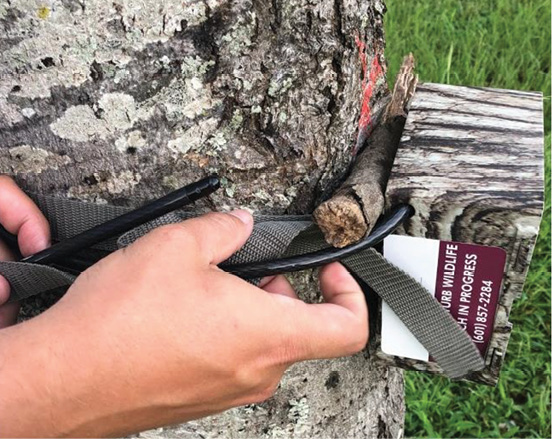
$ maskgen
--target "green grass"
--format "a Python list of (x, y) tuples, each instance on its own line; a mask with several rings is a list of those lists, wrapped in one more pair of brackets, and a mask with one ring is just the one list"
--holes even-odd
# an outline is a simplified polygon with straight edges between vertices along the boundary
[(523, 295), (514, 305), (511, 317), (514, 327), (499, 384), (494, 388), (468, 383), (453, 383), (444, 378), (412, 372), (406, 373), (406, 435), (410, 437), (551, 437), (550, 410), (550, 262), (550, 80), (550, 0), (387, 0), (386, 24), (387, 54), (390, 77), (394, 77), (405, 54), (412, 51), (417, 61), (417, 70), (421, 81), (542, 91), (545, 97), (546, 164), (547, 188), (545, 214)]

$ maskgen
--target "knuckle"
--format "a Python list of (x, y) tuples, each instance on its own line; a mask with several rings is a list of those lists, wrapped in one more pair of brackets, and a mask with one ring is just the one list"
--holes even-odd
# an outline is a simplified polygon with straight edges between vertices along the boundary
[(207, 225), (214, 230), (235, 230), (235, 228), (240, 226), (241, 221), (229, 214), (216, 212), (206, 214), (204, 218)]
[(163, 245), (171, 245), (176, 243), (180, 246), (193, 246), (197, 245), (197, 241), (184, 225), (180, 224), (170, 224), (159, 227), (152, 232), (151, 236), (158, 242)]
[(248, 394), (254, 399), (260, 401), (266, 400), (274, 394), (278, 387), (282, 373), (279, 366), (275, 368), (271, 367), (267, 370), (265, 367), (261, 368), (257, 367), (251, 368), (242, 367), (235, 370), (234, 377), (237, 386), (242, 389), (244, 393)]
[(252, 403), (260, 403), (265, 401), (272, 397), (276, 392), (279, 386), (279, 379), (278, 381), (269, 383), (257, 391), (254, 395), (252, 399)]
[(368, 342), (369, 336), (369, 331), (367, 322), (358, 322), (355, 326), (352, 333), (354, 334), (351, 340), (350, 346), (351, 354), (357, 353), (363, 350), (366, 346)]
[(348, 318), (345, 322), (342, 320), (333, 320), (329, 319), (326, 323), (325, 333), (328, 338), (339, 342), (340, 350), (342, 354), (347, 356), (355, 354), (363, 350), (368, 342), (368, 323), (367, 319), (355, 318), (354, 316)]
[(347, 330), (342, 323), (338, 320), (332, 319), (328, 319), (325, 323), (325, 331), (330, 339), (335, 340), (343, 339), (343, 335), (347, 334)]
[(252, 370), (246, 367), (238, 367), (234, 372), (234, 380), (239, 388), (241, 388), (249, 392), (255, 393), (257, 389), (262, 383), (262, 379), (259, 374)]

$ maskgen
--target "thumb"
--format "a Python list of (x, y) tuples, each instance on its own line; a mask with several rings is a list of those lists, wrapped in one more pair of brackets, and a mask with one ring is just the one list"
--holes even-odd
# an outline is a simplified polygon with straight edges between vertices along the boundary
[(368, 311), (363, 292), (361, 288), (348, 271), (340, 263), (332, 263), (322, 268), (320, 272), (320, 284), (325, 303), (311, 304), (303, 304), (306, 306), (291, 306), (289, 317), (295, 326), (291, 343), (297, 356), (294, 360), (302, 360), (339, 357), (351, 355), (363, 349), (368, 341)]
[(251, 234), (253, 227), (253, 218), (251, 214), (245, 210), (235, 210), (228, 213), (211, 213), (182, 222), (182, 226), (188, 234), (194, 237), (200, 248), (199, 249), (201, 256), (207, 259), (207, 263), (212, 264), (219, 264), (231, 256), (243, 246)]
[(0, 175), (0, 223), (11, 233), (17, 235), (19, 247), (23, 256), (28, 256), (42, 250), (48, 246), (50, 241), (50, 229), (47, 220), (39, 209), (34, 203), (16, 184), (12, 179), (4, 175)]

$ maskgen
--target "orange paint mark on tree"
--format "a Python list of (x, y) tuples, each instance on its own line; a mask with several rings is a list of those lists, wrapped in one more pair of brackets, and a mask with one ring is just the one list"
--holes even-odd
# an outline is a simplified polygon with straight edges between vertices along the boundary
[(368, 78), (368, 81), (364, 80), (365, 84), (363, 86), (363, 99), (361, 109), (361, 113), (359, 123), (359, 129), (366, 129), (371, 122), (370, 105), (370, 100), (372, 97), (378, 79), (381, 75), (383, 71), (376, 54), (372, 61)]
[(359, 122), (359, 130), (357, 144), (353, 152), (355, 155), (362, 141), (371, 129), (371, 113), (370, 102), (376, 87), (376, 83), (383, 73), (383, 69), (379, 61), (377, 51), (374, 55), (369, 70), (367, 61), (366, 46), (357, 34), (355, 38), (359, 53), (363, 73), (362, 88), (362, 97), (361, 112)]
[(356, 43), (358, 48), (363, 72), (362, 89), (362, 98), (361, 113), (359, 123), (359, 129), (362, 130), (366, 129), (371, 122), (370, 107), (370, 100), (373, 95), (377, 81), (383, 73), (383, 69), (379, 61), (379, 58), (376, 52), (372, 61), (368, 72), (367, 63), (366, 46), (364, 42), (362, 42), (357, 34), (356, 38)]

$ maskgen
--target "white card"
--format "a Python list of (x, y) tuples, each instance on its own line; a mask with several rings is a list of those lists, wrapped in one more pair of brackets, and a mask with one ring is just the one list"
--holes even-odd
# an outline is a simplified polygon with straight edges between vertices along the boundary
[[(384, 257), (390, 262), (400, 268), (419, 282), (434, 296), (437, 271), (439, 241), (421, 238), (407, 237), (396, 235), (390, 235), (384, 241)], [(382, 307), (382, 332), (381, 347), (383, 352), (388, 354), (426, 361), (429, 359), (429, 353), (417, 340), (384, 301)]]

